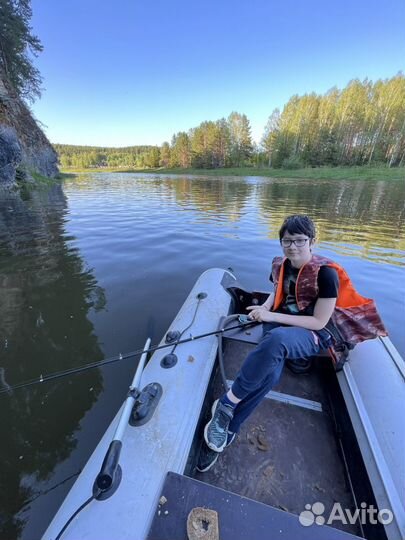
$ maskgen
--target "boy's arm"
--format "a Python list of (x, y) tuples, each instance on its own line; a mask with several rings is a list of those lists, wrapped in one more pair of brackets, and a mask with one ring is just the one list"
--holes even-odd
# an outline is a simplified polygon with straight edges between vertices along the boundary
[(314, 313), (312, 316), (300, 315), (291, 315), (280, 313), (267, 311), (262, 307), (250, 306), (246, 309), (252, 309), (250, 315), (251, 318), (260, 322), (272, 322), (305, 328), (311, 330), (320, 330), (325, 327), (333, 313), (336, 303), (336, 298), (318, 298), (314, 307)]
[(272, 292), (268, 297), (264, 303), (262, 304), (262, 308), (263, 307), (269, 311), (272, 309), (274, 302), (274, 293)]

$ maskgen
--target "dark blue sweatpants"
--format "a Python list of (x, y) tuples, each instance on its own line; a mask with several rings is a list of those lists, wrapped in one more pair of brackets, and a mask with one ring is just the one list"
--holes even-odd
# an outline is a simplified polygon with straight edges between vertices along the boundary
[(306, 358), (317, 354), (322, 350), (328, 347), (329, 335), (325, 330), (315, 332), (302, 328), (291, 326), (281, 326), (275, 323), (263, 323), (263, 336), (259, 344), (246, 358), (232, 386), (232, 391), (235, 396), (242, 400), (235, 409), (234, 416), (229, 427), (229, 432), (238, 432), (242, 423), (253, 411), (257, 407), (264, 397), (279, 381), (286, 359)]

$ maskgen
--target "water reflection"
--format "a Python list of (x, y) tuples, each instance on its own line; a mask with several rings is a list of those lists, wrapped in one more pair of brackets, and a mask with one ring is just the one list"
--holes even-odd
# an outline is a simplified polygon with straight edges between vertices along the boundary
[(170, 190), (178, 204), (190, 210), (196, 209), (201, 213), (199, 220), (217, 222), (224, 221), (237, 223), (249, 211), (255, 212), (259, 210), (261, 219), (267, 224), (267, 236), (272, 239), (277, 239), (277, 232), (284, 217), (293, 213), (306, 213), (316, 221), (318, 229), (318, 243), (341, 254), (353, 254), (370, 260), (395, 264), (404, 263), (405, 239), (405, 182), (363, 181), (336, 181), (320, 180), (312, 181), (304, 180), (251, 178), (249, 183), (244, 178), (180, 177), (175, 179), (165, 178), (155, 178), (138, 182), (145, 189), (158, 185)]
[(272, 237), (284, 215), (299, 212), (308, 213), (316, 221), (318, 228), (318, 241), (326, 247), (342, 254), (353, 254), (372, 260), (397, 264), (404, 261), (405, 239), (404, 223), (405, 219), (404, 205), (405, 195), (405, 184), (401, 182), (365, 181), (346, 182), (342, 181), (318, 181), (314, 182), (286, 180), (282, 182), (278, 180), (263, 184), (259, 187), (258, 198), (263, 218), (268, 222)]
[[(264, 232), (269, 239), (277, 239), (277, 231), (285, 216), (294, 213), (307, 213), (316, 221), (318, 228), (318, 241), (327, 248), (342, 254), (352, 254), (373, 261), (404, 265), (405, 237), (405, 182), (393, 181), (361, 181), (290, 179), (251, 177), (221, 177), (138, 175), (103, 175), (104, 189), (112, 194), (125, 189), (127, 196), (136, 198), (138, 207), (149, 206), (154, 202), (167, 208), (176, 203), (177, 209), (193, 214), (193, 223), (210, 223), (215, 225), (256, 226), (256, 216), (266, 228)], [(75, 189), (94, 190), (95, 175), (81, 177), (75, 181)], [(230, 231), (223, 232), (227, 236), (232, 235)]]
[[(172, 193), (177, 203), (182, 207), (186, 209), (198, 210), (200, 221), (221, 221), (237, 222), (243, 213), (244, 208), (252, 193), (253, 187), (245, 182), (220, 179), (210, 177), (202, 178), (179, 177), (174, 179), (166, 179), (165, 185)], [(154, 183), (161, 183), (161, 179), (152, 181)]]
[[(14, 193), (4, 193), (0, 199), (0, 362), (3, 385), (8, 385), (99, 359), (103, 357), (87, 315), (92, 308), (103, 305), (103, 292), (97, 285), (91, 271), (85, 270), (78, 252), (70, 247), (64, 236), (64, 223), (66, 200), (59, 185), (49, 190), (27, 193), (22, 197)], [(67, 458), (76, 444), (75, 433), (84, 414), (94, 403), (103, 387), (102, 377), (97, 370), (73, 379), (64, 379), (0, 395), (0, 420), (3, 435), (0, 453), (1, 472), (0, 479), (0, 528), (2, 538), (19, 538), (25, 524), (25, 518), (17, 512), (28, 505), (36, 497), (39, 484), (47, 479), (57, 463)], [(75, 396), (80, 392), (80, 400)]]

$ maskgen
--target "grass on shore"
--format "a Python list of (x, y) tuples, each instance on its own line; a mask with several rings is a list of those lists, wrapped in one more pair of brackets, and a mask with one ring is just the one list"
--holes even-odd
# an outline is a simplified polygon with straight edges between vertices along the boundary
[(60, 171), (58, 175), (57, 174), (56, 179), (61, 180), (72, 178), (74, 178), (78, 175), (74, 172), (64, 172)]
[(28, 176), (29, 174), (28, 180), (25, 178), (18, 178), (16, 181), (16, 185), (17, 189), (27, 190), (47, 188), (48, 187), (56, 184), (60, 184), (62, 180), (69, 178), (73, 178), (77, 175), (73, 173), (66, 173), (60, 172), (53, 178), (48, 177), (44, 176), (37, 172), (33, 170), (28, 170)]
[(35, 185), (51, 185), (57, 183), (61, 178), (62, 177), (58, 175), (54, 178), (47, 177), (42, 175), (41, 174), (34, 171), (30, 171), (30, 175), (31, 175), (35, 182)]
[(358, 179), (365, 180), (405, 180), (405, 167), (398, 168), (389, 168), (385, 166), (353, 166), (351, 167), (325, 167), (294, 169), (293, 170), (251, 167), (237, 168), (202, 169), (188, 168), (184, 169), (180, 168), (175, 168), (171, 169), (167, 168), (142, 169), (126, 168), (113, 168), (77, 169), (65, 169), (61, 174), (65, 175), (75, 173), (101, 173), (106, 172), (151, 174), (174, 175), (229, 176), (257, 176), (279, 178), (325, 179), (350, 180)]

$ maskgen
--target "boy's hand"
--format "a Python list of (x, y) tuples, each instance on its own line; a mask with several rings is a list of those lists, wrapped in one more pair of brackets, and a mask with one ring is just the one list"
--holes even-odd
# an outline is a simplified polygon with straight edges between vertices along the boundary
[(273, 320), (273, 313), (269, 311), (266, 307), (260, 306), (249, 306), (245, 309), (250, 310), (249, 317), (250, 318), (259, 322), (272, 322)]

